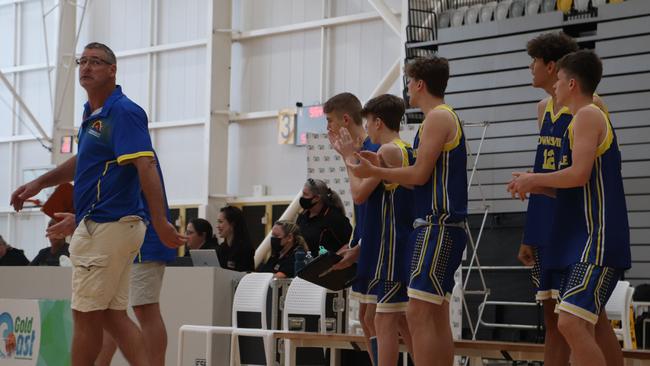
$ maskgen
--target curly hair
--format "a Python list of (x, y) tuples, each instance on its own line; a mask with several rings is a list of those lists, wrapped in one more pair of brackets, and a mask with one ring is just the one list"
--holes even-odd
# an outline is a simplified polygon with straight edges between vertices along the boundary
[(565, 33), (560, 31), (561, 32), (544, 33), (530, 40), (527, 44), (527, 52), (530, 57), (542, 59), (546, 64), (552, 61), (556, 62), (569, 53), (574, 52), (578, 50), (578, 45), (576, 41)]
[(432, 95), (440, 98), (444, 98), (445, 93), (450, 74), (448, 60), (442, 57), (433, 56), (429, 58), (419, 57), (406, 64), (404, 68), (405, 73), (408, 77), (424, 81), (428, 92)]

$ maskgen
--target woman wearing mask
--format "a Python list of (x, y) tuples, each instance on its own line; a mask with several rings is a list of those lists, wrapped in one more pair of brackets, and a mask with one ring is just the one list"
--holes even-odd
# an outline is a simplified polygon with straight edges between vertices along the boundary
[(254, 270), (254, 252), (244, 218), (242, 211), (238, 208), (231, 206), (226, 206), (221, 209), (217, 218), (217, 234), (225, 240), (218, 246), (217, 251), (218, 257), (221, 267), (236, 271), (249, 272)]
[(189, 258), (190, 254), (188, 251), (198, 249), (217, 249), (217, 241), (213, 234), (213, 229), (211, 224), (206, 219), (197, 218), (187, 224), (185, 234), (187, 235), (188, 239), (185, 249), (185, 256)]
[(302, 213), (298, 217), (296, 222), (308, 245), (309, 249), (314, 257), (318, 256), (319, 247), (322, 246), (330, 252), (336, 252), (344, 245), (348, 244), (352, 231), (352, 227), (348, 219), (345, 215), (345, 211), (341, 200), (337, 193), (331, 190), (324, 181), (310, 178), (304, 185), (300, 204), (303, 209)]
[(295, 260), (294, 255), (295, 250), (300, 246), (307, 251), (307, 245), (304, 238), (303, 238), (297, 225), (288, 221), (277, 221), (274, 225), (271, 232), (271, 255), (267, 261), (259, 268), (258, 272), (267, 272), (274, 273), (275, 278), (281, 278), (294, 277), (295, 274), (294, 267)]

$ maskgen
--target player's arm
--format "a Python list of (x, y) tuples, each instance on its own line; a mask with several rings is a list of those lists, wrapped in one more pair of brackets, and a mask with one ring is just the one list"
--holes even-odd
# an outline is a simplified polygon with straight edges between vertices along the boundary
[[(379, 159), (385, 167), (390, 168), (398, 168), (403, 166), (403, 156), (402, 149), (396, 145), (392, 143), (382, 145), (378, 152)], [(412, 186), (410, 185), (403, 185), (411, 190)]]
[(348, 166), (348, 174), (350, 182), (350, 185), (353, 202), (358, 205), (364, 203), (372, 193), (381, 181), (379, 178), (373, 177), (364, 178), (360, 178), (356, 176), (351, 172)]
[(456, 132), (456, 128), (454, 118), (448, 111), (440, 110), (434, 110), (429, 113), (424, 120), (424, 124), (420, 138), (420, 144), (418, 148), (418, 157), (414, 165), (406, 167), (392, 168), (378, 167), (371, 164), (369, 160), (358, 154), (356, 155), (359, 160), (359, 164), (351, 164), (348, 160), (347, 163), (354, 174), (358, 176), (373, 176), (388, 181), (406, 185), (421, 185), (425, 183), (431, 175), (435, 165), (444, 145)]
[(599, 143), (606, 134), (606, 123), (600, 111), (594, 108), (583, 108), (578, 112), (574, 118), (573, 127), (573, 136), (572, 165), (564, 169), (555, 172), (534, 174), (526, 173), (514, 173), (517, 178), (513, 183), (513, 187), (515, 191), (521, 193), (532, 192), (539, 187), (562, 188), (569, 188), (583, 186), (587, 183), (590, 177)]
[(160, 177), (158, 172), (156, 159), (151, 156), (142, 156), (123, 161), (121, 164), (126, 164), (131, 163), (136, 167), (140, 181), (141, 186), (150, 212), (152, 223), (156, 232), (163, 243), (167, 246), (173, 248), (181, 246), (187, 240), (184, 236), (179, 234), (171, 223), (168, 222), (164, 204), (164, 196)]
[(23, 207), (24, 201), (38, 194), (42, 189), (73, 181), (76, 167), (76, 156), (73, 156), (60, 165), (37, 178), (17, 188), (12, 194), (10, 200), (10, 205), (12, 205), (16, 211), (20, 211)]

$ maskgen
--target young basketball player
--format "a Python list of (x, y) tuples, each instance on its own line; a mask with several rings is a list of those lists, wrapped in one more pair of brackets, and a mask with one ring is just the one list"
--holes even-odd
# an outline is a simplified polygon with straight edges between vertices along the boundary
[[(380, 180), (374, 178), (362, 179), (348, 173), (352, 196), (354, 203), (355, 226), (350, 248), (340, 252), (344, 259), (333, 268), (343, 269), (358, 261), (356, 281), (353, 285), (351, 295), (359, 301), (359, 319), (363, 329), (372, 363), (376, 364), (377, 356), (377, 342), (374, 322), (376, 303), (376, 296), (368, 291), (368, 285), (376, 266), (380, 237), (379, 229), (381, 222), (380, 212), (383, 188), (380, 184)], [(335, 95), (326, 102), (323, 107), (327, 120), (328, 133), (333, 147), (345, 158), (360, 150), (376, 152), (380, 145), (372, 143), (362, 124), (362, 106), (358, 98), (352, 94), (347, 92)], [(349, 150), (342, 150), (338, 143), (339, 133), (345, 134), (347, 139), (354, 142)], [(374, 228), (366, 231), (365, 227)]]
[[(602, 64), (594, 52), (582, 50), (564, 56), (558, 63), (558, 78), (554, 88), (556, 99), (559, 104), (567, 106), (573, 117), (562, 140), (557, 172), (546, 173), (513, 173), (515, 179), (509, 185), (507, 190), (523, 199), (526, 193), (544, 193), (557, 195), (551, 242), (558, 244), (550, 246), (548, 259), (551, 268), (564, 268), (560, 296), (558, 328), (569, 345), (573, 360), (578, 365), (606, 366), (606, 350), (596, 340), (596, 323), (606, 320), (604, 307), (623, 271), (630, 267), (629, 227), (621, 174), (621, 158), (615, 134), (607, 114), (593, 103), (593, 95), (602, 75)], [(622, 355), (617, 354), (616, 364), (622, 364)]]
[[(378, 366), (393, 366), (397, 363), (399, 354), (399, 338), (400, 332), (408, 347), (411, 343), (405, 316), (408, 299), (407, 292), (411, 251), (408, 247), (408, 239), (411, 232), (414, 219), (413, 214), (413, 200), (412, 187), (384, 181), (383, 183), (384, 191), (381, 204), (381, 227), (377, 228), (366, 227), (365, 230), (378, 230), (381, 234), (377, 265), (368, 290), (376, 295), (377, 301), (375, 320), (375, 328), (377, 332), (378, 354)], [(377, 154), (380, 166), (391, 167), (406, 167), (412, 164), (414, 160), (412, 148), (400, 138), (399, 132), (401, 120), (405, 110), (404, 102), (401, 98), (388, 94), (384, 94), (370, 100), (365, 104), (362, 114), (366, 120), (366, 128), (373, 143), (381, 144)]]
[[(546, 256), (550, 230), (548, 226), (553, 222), (554, 198), (544, 195), (530, 194), (523, 240), (519, 252), (519, 259), (524, 265), (533, 266), (532, 281), (536, 288), (536, 300), (543, 303), (545, 332), (545, 350), (544, 359), (545, 365), (554, 366), (567, 365), (569, 358), (569, 347), (557, 328), (557, 315), (554, 311), (560, 288), (561, 272), (548, 269)], [(553, 88), (557, 78), (556, 64), (561, 57), (578, 49), (578, 44), (570, 37), (561, 32), (543, 34), (529, 41), (527, 45), (527, 50), (532, 59), (530, 67), (533, 87), (542, 89), (549, 95), (538, 103), (537, 108), (539, 135), (536, 155), (534, 163), (533, 173), (556, 171), (556, 159), (560, 157), (561, 140), (573, 116), (566, 107), (557, 102)]]
[[(561, 271), (550, 269), (548, 264), (549, 240), (550, 231), (548, 225), (552, 223), (555, 207), (554, 198), (544, 195), (531, 194), (529, 200), (523, 241), (520, 247), (519, 258), (524, 265), (533, 265), (532, 280), (536, 288), (536, 300), (543, 303), (545, 330), (545, 350), (544, 359), (545, 365), (553, 366), (568, 365), (570, 352), (568, 345), (557, 328), (557, 316), (555, 312), (562, 276)], [(567, 107), (557, 103), (553, 86), (557, 80), (557, 63), (561, 57), (578, 49), (578, 45), (573, 39), (562, 32), (542, 34), (528, 42), (527, 50), (532, 59), (530, 67), (533, 79), (532, 85), (545, 91), (549, 95), (537, 104), (537, 113), (540, 132), (533, 171), (537, 173), (555, 171), (561, 148), (561, 140), (569, 124), (573, 117)], [(607, 355), (615, 355), (620, 352), (620, 347), (608, 321), (598, 325), (596, 336), (599, 343), (611, 350)], [(594, 95), (594, 102), (605, 112), (606, 108), (598, 97)]]
[(409, 238), (409, 245), (413, 250), (408, 297), (407, 318), (413, 342), (414, 362), (418, 365), (451, 365), (453, 361), (453, 342), (449, 318), (449, 297), (454, 287), (454, 274), (461, 262), (467, 236), (462, 226), (467, 214), (467, 182), (465, 137), (458, 117), (451, 107), (444, 103), (444, 96), (449, 76), (449, 66), (446, 59), (438, 57), (416, 59), (404, 68), (408, 79), (408, 93), (411, 105), (420, 108), (425, 116), (423, 123), (415, 138), (413, 146), (417, 153), (415, 164), (407, 167), (391, 168), (375, 166), (368, 159), (377, 160), (367, 153), (357, 154), (358, 164), (348, 163), (353, 173), (361, 177), (372, 176), (403, 185), (414, 185), (415, 216), (424, 220), (415, 220), (419, 224)]

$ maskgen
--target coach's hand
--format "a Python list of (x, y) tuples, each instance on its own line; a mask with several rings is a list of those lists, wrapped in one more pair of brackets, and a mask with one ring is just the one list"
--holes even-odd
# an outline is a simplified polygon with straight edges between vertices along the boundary
[(530, 266), (534, 265), (535, 260), (534, 253), (534, 249), (532, 246), (525, 244), (521, 243), (520, 246), (518, 256), (519, 261), (526, 266)]
[(156, 232), (161, 242), (166, 246), (170, 248), (177, 248), (183, 245), (187, 242), (188, 238), (184, 235), (180, 234), (172, 224), (165, 220), (163, 222), (157, 223), (153, 223)]
[(39, 183), (35, 180), (34, 180), (17, 188), (11, 195), (10, 204), (16, 211), (20, 211), (23, 207), (24, 201), (38, 194), (42, 189)]
[(49, 226), (46, 230), (46, 237), (56, 239), (60, 239), (64, 238), (73, 234), (77, 226), (76, 224), (75, 215), (71, 213), (55, 213), (54, 218), (57, 222), (55, 225)]

